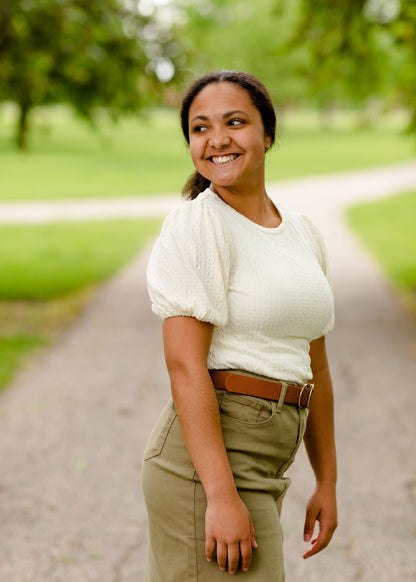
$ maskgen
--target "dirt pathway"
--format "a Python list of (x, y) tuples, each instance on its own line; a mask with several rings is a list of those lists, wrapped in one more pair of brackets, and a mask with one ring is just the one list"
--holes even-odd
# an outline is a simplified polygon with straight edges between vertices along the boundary
[[(145, 515), (141, 496), (139, 466), (147, 435), (168, 395), (168, 384), (163, 362), (159, 320), (150, 313), (144, 279), (146, 252), (105, 285), (83, 317), (51, 348), (24, 370), (0, 398), (0, 582), (140, 582), (144, 579)], [(340, 212), (350, 200), (381, 195), (416, 185), (416, 163), (375, 171), (363, 172), (321, 179), (313, 178), (269, 187), (270, 194), (290, 208), (300, 209), (314, 218), (327, 238), (337, 302), (337, 325), (327, 340), (336, 391), (337, 440), (340, 463), (340, 526), (333, 544), (323, 554), (306, 562), (301, 559), (304, 506), (314, 484), (303, 452), (291, 473), (294, 480), (284, 505), (283, 522), (286, 534), (287, 582), (369, 582), (414, 581), (416, 573), (414, 563), (416, 482), (413, 450), (415, 430), (416, 327), (367, 255), (347, 231)]]

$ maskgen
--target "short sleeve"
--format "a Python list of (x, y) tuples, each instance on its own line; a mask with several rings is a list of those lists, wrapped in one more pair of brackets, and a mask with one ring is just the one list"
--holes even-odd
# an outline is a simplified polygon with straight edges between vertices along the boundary
[(159, 237), (156, 242), (150, 257), (147, 270), (148, 290), (152, 305), (152, 310), (163, 319), (175, 316), (191, 316), (219, 327), (225, 326), (228, 319), (227, 296), (230, 266), (230, 248), (229, 241), (220, 217), (210, 208), (197, 198), (193, 201), (186, 202), (179, 208), (170, 213), (166, 219)]
[(309, 218), (304, 215), (302, 215), (305, 225), (307, 229), (316, 254), (321, 267), (326, 277), (331, 284), (329, 268), (329, 264), (327, 252), (325, 242), (321, 233), (315, 225)]
[[(332, 283), (330, 275), (328, 256), (324, 239), (320, 231), (310, 219), (303, 214), (302, 217), (319, 263), (331, 289), (331, 295), (332, 293)], [(335, 315), (333, 303), (333, 296), (332, 299), (332, 303), (331, 314), (321, 334), (325, 335), (333, 329), (335, 321)]]

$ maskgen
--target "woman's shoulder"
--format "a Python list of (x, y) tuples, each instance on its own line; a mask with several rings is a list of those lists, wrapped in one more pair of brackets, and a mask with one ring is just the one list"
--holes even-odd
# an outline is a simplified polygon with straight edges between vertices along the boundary
[(315, 245), (321, 243), (322, 237), (319, 229), (313, 221), (305, 214), (299, 211), (289, 210), (285, 207), (284, 212), (285, 216), (288, 221), (296, 231), (306, 237)]
[(328, 266), (327, 265), (328, 262), (326, 246), (323, 236), (320, 230), (313, 221), (306, 215), (300, 212), (293, 211), (289, 211), (287, 215), (297, 235), (314, 253), (325, 273), (327, 273)]
[(166, 218), (163, 225), (161, 234), (173, 233), (177, 236), (193, 236), (202, 237), (208, 233), (225, 235), (225, 228), (222, 216), (215, 203), (215, 195), (211, 190), (207, 189), (196, 197), (195, 199), (186, 201), (177, 208), (171, 211)]

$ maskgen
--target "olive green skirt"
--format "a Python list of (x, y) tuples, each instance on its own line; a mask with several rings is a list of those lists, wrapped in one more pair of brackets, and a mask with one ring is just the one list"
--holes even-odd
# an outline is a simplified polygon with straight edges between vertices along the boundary
[[(292, 463), (305, 431), (308, 409), (249, 396), (228, 393), (222, 390), (216, 390), (220, 411), (224, 440), (239, 494), (249, 510), (254, 524), (258, 546), (253, 552), (252, 562), (248, 572), (237, 571), (235, 575), (249, 582), (284, 582), (282, 531), (280, 521), (280, 511), (283, 498), (290, 482), (284, 473)], [(142, 484), (148, 515), (148, 554), (146, 582), (224, 582), (229, 579), (229, 573), (220, 571), (217, 562), (208, 562), (205, 557), (205, 523), (206, 495), (186, 449), (173, 402), (171, 399), (164, 409), (150, 437), (144, 456), (142, 468)]]

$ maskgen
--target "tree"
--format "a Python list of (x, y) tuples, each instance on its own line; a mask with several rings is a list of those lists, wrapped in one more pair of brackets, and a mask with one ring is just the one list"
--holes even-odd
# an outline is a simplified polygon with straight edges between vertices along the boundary
[(26, 148), (30, 112), (35, 106), (59, 102), (70, 102), (84, 118), (93, 119), (96, 106), (105, 107), (114, 115), (121, 110), (135, 110), (145, 103), (157, 84), (156, 76), (148, 75), (144, 87), (139, 84), (144, 77), (149, 60), (146, 54), (145, 30), (151, 23), (151, 16), (145, 16), (137, 10), (137, 2), (115, 0), (0, 0), (0, 101), (8, 100), (16, 102), (19, 108), (19, 118), (16, 136), (18, 147), (22, 149)]
[(397, 102), (407, 106), (411, 112), (410, 130), (416, 131), (416, 69), (414, 65), (416, 61), (416, 5), (414, 0), (351, 0), (346, 3), (342, 0), (316, 0), (312, 3), (305, 0), (301, 0), (300, 19), (291, 43), (303, 42), (308, 48), (310, 56), (309, 66), (311, 73), (312, 88), (318, 99), (324, 102), (339, 100), (340, 92), (350, 102), (361, 103), (370, 96), (395, 97)]
[(259, 0), (252, 2), (245, 0), (183, 0), (186, 10), (186, 24), (181, 37), (184, 49), (188, 56), (187, 67), (194, 75), (218, 68), (239, 69), (252, 73), (264, 81), (274, 97), (283, 106), (288, 103), (296, 102), (305, 95), (306, 87), (305, 80), (296, 72), (306, 57), (304, 46), (298, 45), (287, 52), (286, 45), (298, 19), (298, 1), (285, 2), (278, 7), (273, 0)]

